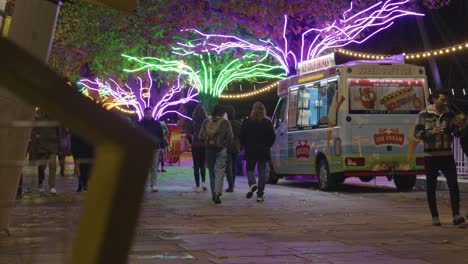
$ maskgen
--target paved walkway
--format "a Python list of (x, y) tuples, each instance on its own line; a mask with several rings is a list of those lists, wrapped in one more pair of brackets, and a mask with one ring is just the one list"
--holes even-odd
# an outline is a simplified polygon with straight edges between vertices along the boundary
[[(377, 188), (365, 188), (357, 186), (346, 187), (338, 192), (329, 193), (318, 191), (310, 184), (283, 182), (276, 186), (267, 185), (264, 204), (245, 199), (246, 181), (244, 177), (238, 177), (235, 193), (223, 193), (221, 205), (213, 205), (208, 192), (194, 193), (191, 167), (167, 167), (168, 172), (162, 174), (160, 191), (156, 193), (146, 193), (135, 239), (129, 257), (129, 263), (217, 263), (221, 264), (236, 263), (409, 263), (413, 264), (434, 263), (468, 263), (468, 231), (465, 226), (459, 227), (452, 226), (446, 192), (440, 192), (438, 196), (443, 227), (432, 227), (424, 192), (416, 190), (408, 193), (400, 193), (389, 187)], [(12, 237), (0, 233), (0, 264), (9, 263), (64, 263), (64, 257), (70, 247), (81, 204), (85, 194), (72, 192), (76, 186), (76, 178), (67, 177), (59, 179), (57, 195), (35, 192), (28, 193), (16, 206), (11, 227)], [(468, 196), (462, 194), (462, 210), (468, 209)]]

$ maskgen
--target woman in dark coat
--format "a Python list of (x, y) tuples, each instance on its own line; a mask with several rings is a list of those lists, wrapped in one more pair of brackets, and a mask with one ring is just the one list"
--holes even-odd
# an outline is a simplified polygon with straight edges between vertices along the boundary
[(191, 144), (195, 182), (196, 186), (195, 188), (195, 192), (200, 192), (200, 175), (202, 182), (202, 188), (205, 192), (207, 189), (205, 181), (206, 172), (205, 161), (205, 145), (203, 141), (199, 137), (200, 131), (202, 126), (204, 122), (207, 118), (207, 114), (203, 106), (199, 103), (194, 110), (192, 117), (192, 125), (190, 129), (188, 129), (188, 137)]
[[(249, 190), (246, 196), (247, 198), (251, 198), (254, 192), (258, 189), (257, 194), (257, 202), (263, 202), (265, 197), (263, 197), (266, 178), (265, 172), (266, 164), (270, 157), (270, 149), (275, 140), (275, 134), (272, 123), (266, 116), (266, 110), (264, 105), (260, 102), (256, 102), (253, 106), (249, 118), (244, 121), (242, 125), (240, 138), (241, 144), (244, 148), (248, 181), (249, 185)], [(258, 166), (258, 187), (254, 175), (254, 170), (256, 163)]]

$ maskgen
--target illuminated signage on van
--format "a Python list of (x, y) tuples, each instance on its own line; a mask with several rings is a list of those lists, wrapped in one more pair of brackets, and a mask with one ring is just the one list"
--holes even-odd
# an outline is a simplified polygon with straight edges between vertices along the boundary
[(335, 60), (334, 53), (330, 53), (330, 54), (312, 59), (307, 61), (305, 61), (298, 63), (298, 75), (311, 72), (330, 67), (335, 66)]

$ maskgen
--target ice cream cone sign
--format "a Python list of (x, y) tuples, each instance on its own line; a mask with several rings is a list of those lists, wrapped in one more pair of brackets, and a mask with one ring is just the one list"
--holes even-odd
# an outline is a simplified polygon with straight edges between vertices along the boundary
[(420, 140), (416, 139), (414, 136), (415, 125), (413, 125), (409, 127), (408, 134), (408, 142), (407, 157), (407, 161), (409, 161), (413, 160), (414, 157), (413, 156), (416, 146), (419, 144)]

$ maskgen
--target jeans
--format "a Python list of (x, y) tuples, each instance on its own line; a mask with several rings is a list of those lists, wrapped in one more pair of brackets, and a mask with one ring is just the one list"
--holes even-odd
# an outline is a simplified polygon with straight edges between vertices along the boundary
[(91, 172), (92, 166), (92, 161), (90, 160), (85, 160), (85, 162), (80, 161), (79, 168), (78, 188), (78, 190), (87, 190), (88, 188), (88, 180)]
[(56, 164), (57, 154), (49, 153), (40, 153), (38, 157), (39, 161), (38, 162), (38, 181), (39, 185), (42, 185), (45, 178), (45, 170), (48, 164), (49, 168), (49, 176), (48, 180), (49, 188), (55, 187), (56, 175)]
[(223, 188), (223, 182), (225, 174), (226, 168), (227, 155), (227, 151), (225, 147), (220, 150), (206, 148), (206, 161), (209, 172), (210, 180), (210, 185), (212, 194), (219, 193), (217, 194), (222, 194)]
[(459, 202), (460, 198), (458, 184), (457, 179), (457, 175), (455, 162), (453, 156), (426, 156), (424, 159), (425, 168), (426, 172), (427, 194), (427, 198), (431, 214), (434, 217), (438, 216), (436, 197), (437, 178), (439, 174), (439, 170), (443, 173), (447, 181), (447, 184), (449, 188), (452, 213), (454, 215), (459, 215)]
[(202, 182), (205, 182), (206, 175), (205, 160), (205, 147), (200, 147), (202, 148), (192, 148), (192, 154), (194, 169), (194, 175), (195, 179), (196, 187), (200, 187), (200, 174)]
[(159, 155), (160, 149), (158, 148), (159, 149), (155, 149), (153, 155), (153, 162), (152, 162), (150, 171), (151, 175), (150, 181), (151, 187), (156, 186), (157, 178), (158, 174), (157, 170), (158, 170), (159, 159)]
[(233, 189), (234, 189), (236, 174), (236, 164), (238, 153), (227, 153), (226, 173), (227, 180), (228, 184), (228, 188)]
[(249, 186), (256, 184), (256, 180), (254, 176), (254, 169), (256, 164), (258, 164), (258, 185), (257, 196), (263, 196), (266, 180), (266, 160), (247, 160), (246, 166), (247, 172), (248, 182)]

